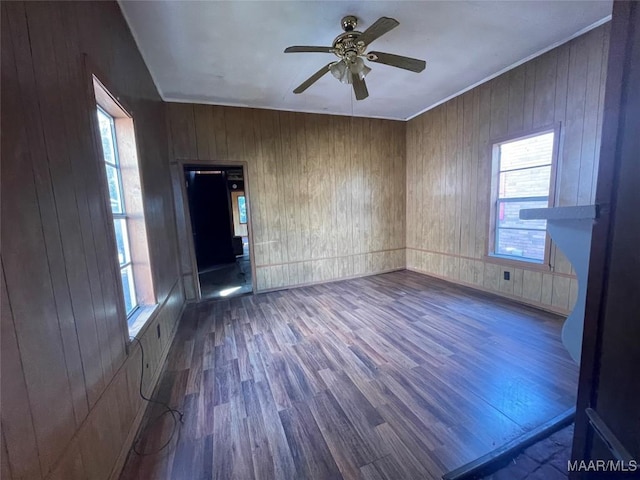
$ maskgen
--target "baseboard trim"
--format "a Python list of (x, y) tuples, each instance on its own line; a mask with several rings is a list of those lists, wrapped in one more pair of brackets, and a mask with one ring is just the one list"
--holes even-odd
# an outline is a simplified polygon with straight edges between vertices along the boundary
[(543, 311), (566, 317), (570, 312), (566, 310), (558, 308), (538, 302), (532, 301), (525, 298), (499, 291), (489, 289), (479, 285), (447, 277), (424, 271), (411, 267), (407, 267), (406, 270), (416, 273), (428, 276), (454, 284), (466, 287), (486, 293), (511, 300)]
[(546, 438), (557, 431), (569, 425), (574, 421), (575, 415), (575, 406), (532, 430), (509, 442), (497, 449), (475, 460), (444, 474), (442, 480), (469, 480), (482, 477), (491, 473), (500, 463), (511, 459), (528, 447)]
[(306, 287), (319, 285), (354, 279), (361, 278), (394, 272), (407, 270), (405, 267), (399, 267), (397, 268), (389, 269), (380, 271), (337, 278), (313, 282), (310, 282), (273, 288), (260, 290), (256, 290), (254, 294), (260, 294), (273, 292)]

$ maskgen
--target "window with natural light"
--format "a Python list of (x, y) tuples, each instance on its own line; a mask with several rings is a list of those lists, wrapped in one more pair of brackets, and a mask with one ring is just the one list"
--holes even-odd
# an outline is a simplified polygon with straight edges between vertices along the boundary
[(247, 222), (246, 202), (245, 197), (244, 195), (241, 195), (237, 197), (238, 206), (239, 218), (239, 223), (242, 224), (246, 224)]
[(93, 83), (96, 101), (97, 128), (103, 156), (102, 161), (105, 172), (106, 192), (112, 216), (115, 241), (114, 254), (117, 258), (122, 289), (123, 303), (130, 335), (136, 335), (149, 319), (156, 306), (156, 302), (152, 278), (142, 193), (133, 120), (119, 101), (118, 102), (94, 76)]
[(519, 213), (521, 209), (542, 208), (549, 206), (549, 200), (552, 171), (554, 140), (555, 131), (548, 131), (543, 133), (504, 142), (494, 145), (494, 180), (493, 190), (494, 196), (492, 229), (493, 239), (490, 255), (531, 262), (540, 263), (545, 262), (546, 246), (546, 220), (520, 220)]
[(108, 188), (116, 241), (126, 314), (130, 316), (138, 306), (133, 275), (130, 242), (127, 227), (127, 214), (122, 185), (122, 175), (116, 145), (115, 125), (114, 118), (98, 106), (97, 111), (103, 154), (103, 158), (107, 176)]

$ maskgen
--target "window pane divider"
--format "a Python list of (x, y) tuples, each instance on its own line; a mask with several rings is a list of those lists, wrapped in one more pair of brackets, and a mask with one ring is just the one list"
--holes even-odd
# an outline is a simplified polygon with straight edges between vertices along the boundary
[(542, 231), (546, 232), (546, 228), (535, 228), (515, 227), (504, 227), (498, 226), (497, 229), (500, 230), (513, 230), (532, 231)]
[(548, 202), (549, 197), (547, 196), (538, 196), (536, 197), (512, 197), (498, 198), (497, 201), (507, 203), (514, 202), (537, 201), (546, 201)]
[(522, 167), (511, 169), (502, 169), (497, 173), (504, 173), (508, 172), (521, 171), (531, 169), (544, 167), (549, 166), (553, 166), (551, 165), (553, 164), (550, 163), (546, 164), (537, 165)]

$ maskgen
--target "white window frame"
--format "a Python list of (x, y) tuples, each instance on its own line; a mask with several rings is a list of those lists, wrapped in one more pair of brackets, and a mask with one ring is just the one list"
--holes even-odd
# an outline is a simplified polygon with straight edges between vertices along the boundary
[[(546, 207), (552, 207), (555, 203), (555, 191), (558, 161), (558, 151), (560, 140), (560, 123), (554, 125), (515, 134), (492, 141), (492, 170), (490, 198), (489, 226), (487, 256), (491, 261), (513, 265), (526, 265), (533, 268), (541, 267), (545, 270), (550, 269), (550, 238), (547, 233), (545, 237), (544, 256), (542, 260), (496, 253), (499, 231), (498, 222), (500, 203), (531, 201), (546, 201)], [(505, 144), (543, 135), (553, 132), (553, 143), (551, 160), (550, 165), (550, 175), (548, 196), (531, 196), (499, 198), (499, 178), (501, 172), (532, 169), (544, 166), (539, 165), (517, 169), (500, 170), (500, 147)], [(520, 230), (527, 230), (526, 226)]]

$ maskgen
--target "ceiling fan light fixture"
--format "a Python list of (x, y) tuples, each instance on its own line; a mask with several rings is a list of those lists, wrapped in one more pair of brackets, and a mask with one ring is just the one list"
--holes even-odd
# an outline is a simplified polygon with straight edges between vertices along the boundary
[(344, 60), (336, 62), (330, 67), (330, 71), (334, 77), (338, 79), (341, 83), (350, 84), (352, 83), (352, 73), (347, 65)]
[(349, 68), (352, 74), (358, 75), (360, 79), (364, 79), (371, 70), (365, 63), (362, 57), (357, 57), (350, 64)]

